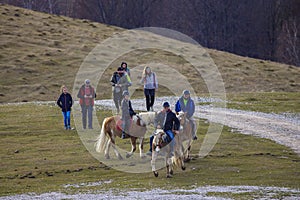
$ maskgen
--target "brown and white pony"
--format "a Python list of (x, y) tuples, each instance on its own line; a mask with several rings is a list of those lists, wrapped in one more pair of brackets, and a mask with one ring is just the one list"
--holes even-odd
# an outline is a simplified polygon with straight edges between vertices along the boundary
[(182, 170), (185, 170), (185, 164), (183, 160), (183, 155), (181, 142), (180, 135), (176, 133), (174, 138), (176, 141), (174, 149), (174, 156), (170, 157), (170, 143), (165, 143), (163, 142), (163, 138), (166, 134), (165, 133), (162, 129), (157, 129), (155, 135), (154, 133), (154, 137), (152, 145), (152, 155), (151, 166), (155, 177), (158, 177), (158, 172), (156, 168), (156, 162), (158, 158), (160, 152), (164, 153), (165, 163), (165, 164), (167, 172), (166, 178), (171, 178), (173, 174), (174, 169), (175, 165), (177, 167), (181, 167)]
[(182, 145), (182, 147), (184, 155), (184, 162), (187, 162), (191, 160), (190, 155), (192, 140), (192, 126), (190, 122), (186, 117), (186, 113), (182, 112), (179, 112), (177, 116), (178, 120), (179, 118), (181, 128), (180, 129), (180, 137), (181, 141), (180, 142)]
[[(113, 148), (116, 155), (119, 159), (123, 159), (123, 158), (117, 149), (115, 143), (116, 137), (121, 137), (122, 133), (122, 131), (118, 126), (117, 122), (118, 123), (120, 119), (120, 116), (116, 115), (117, 116), (113, 116), (105, 118), (102, 124), (102, 126), (100, 134), (95, 145), (96, 149), (96, 151), (100, 153), (104, 151), (105, 158), (110, 159), (109, 152), (111, 146)], [(140, 156), (142, 158), (146, 157), (145, 156), (143, 152), (143, 146), (144, 136), (147, 130), (146, 128), (146, 124), (141, 118), (137, 116), (133, 116), (133, 121), (129, 131), (130, 135), (128, 135), (131, 141), (131, 145), (132, 147), (131, 152), (127, 152), (126, 155), (127, 158), (131, 157), (136, 150), (136, 142), (137, 138), (139, 138), (139, 142)]]
[(157, 113), (153, 111), (149, 111), (147, 112), (140, 112), (138, 115), (144, 122), (147, 126), (151, 124), (154, 124), (155, 116), (156, 118)]

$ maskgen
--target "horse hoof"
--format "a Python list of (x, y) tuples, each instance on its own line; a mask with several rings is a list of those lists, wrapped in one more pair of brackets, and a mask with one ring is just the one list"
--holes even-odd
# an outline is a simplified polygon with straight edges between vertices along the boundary
[(126, 154), (126, 158), (130, 158), (132, 155), (133, 154), (127, 153)]
[(153, 172), (155, 177), (158, 177), (158, 172)]
[(172, 178), (172, 175), (171, 174), (167, 174), (166, 178)]
[(106, 159), (110, 159), (110, 156), (108, 155), (105, 156)]
[(182, 167), (183, 172), (185, 169), (186, 171), (186, 167)]
[(172, 169), (170, 172), (170, 175), (174, 175), (172, 174), (174, 173)]
[(190, 158), (186, 158), (185, 160), (184, 158), (184, 162), (190, 162), (191, 159)]

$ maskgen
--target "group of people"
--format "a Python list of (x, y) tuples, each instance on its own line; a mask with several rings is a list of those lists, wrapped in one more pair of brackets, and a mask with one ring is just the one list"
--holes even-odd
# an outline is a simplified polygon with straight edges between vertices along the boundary
[[(87, 120), (88, 122), (88, 128), (93, 130), (92, 121), (93, 118), (92, 115), (94, 103), (94, 99), (96, 98), (96, 94), (95, 89), (91, 86), (90, 81), (89, 79), (86, 79), (83, 84), (80, 88), (78, 92), (77, 97), (79, 98), (79, 102), (81, 106), (82, 116), (82, 121), (83, 129), (86, 129), (87, 125)], [(64, 84), (61, 88), (61, 92), (62, 92), (57, 101), (57, 105), (61, 108), (64, 121), (64, 128), (67, 130), (71, 129), (70, 120), (71, 122), (70, 118), (71, 108), (73, 104), (73, 100), (71, 95), (68, 91), (67, 87)]]
[[(128, 89), (132, 84), (130, 76), (130, 70), (126, 62), (122, 62), (120, 67), (113, 74), (110, 81), (113, 89), (113, 99), (118, 115), (121, 109), (122, 112), (122, 134), (121, 138), (123, 139), (130, 135), (129, 130), (132, 116), (137, 114), (133, 110)], [(175, 141), (174, 134), (178, 133), (180, 127), (180, 123), (174, 112), (170, 108), (169, 102), (163, 102), (163, 108), (157, 115), (154, 121), (154, 125), (155, 129), (163, 129), (167, 136), (167, 140), (170, 144), (171, 150), (171, 155), (174, 151)], [(82, 121), (83, 129), (87, 129), (87, 120), (88, 122), (88, 128), (92, 130), (92, 115), (94, 103), (94, 99), (96, 98), (96, 93), (94, 89), (90, 84), (90, 80), (86, 79), (84, 83), (79, 90), (77, 97), (80, 99), (79, 102), (81, 106), (82, 116)], [(140, 81), (144, 86), (144, 93), (146, 101), (146, 107), (147, 111), (154, 111), (153, 107), (155, 99), (155, 93), (158, 88), (158, 83), (156, 74), (152, 71), (150, 67), (146, 66), (143, 71), (141, 80)], [(193, 140), (197, 140), (196, 131), (196, 124), (193, 117), (195, 110), (195, 106), (194, 101), (191, 99), (189, 90), (184, 90), (182, 96), (180, 97), (175, 105), (175, 112), (177, 113), (181, 111), (185, 112), (187, 118), (191, 122), (192, 128)], [(66, 86), (62, 86), (61, 90), (61, 94), (57, 101), (57, 105), (61, 108), (64, 120), (64, 126), (66, 130), (71, 129), (70, 122), (70, 114), (73, 103), (71, 95), (69, 94)], [(153, 134), (150, 138), (150, 149), (147, 154), (152, 154), (152, 142), (154, 137)]]

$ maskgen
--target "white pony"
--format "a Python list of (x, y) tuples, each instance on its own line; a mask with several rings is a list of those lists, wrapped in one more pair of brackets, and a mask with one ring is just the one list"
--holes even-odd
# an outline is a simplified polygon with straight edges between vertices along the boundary
[(146, 125), (147, 126), (151, 124), (154, 124), (155, 116), (156, 118), (157, 113), (153, 111), (148, 111), (150, 112), (142, 112), (137, 115), (143, 120), (143, 121)]

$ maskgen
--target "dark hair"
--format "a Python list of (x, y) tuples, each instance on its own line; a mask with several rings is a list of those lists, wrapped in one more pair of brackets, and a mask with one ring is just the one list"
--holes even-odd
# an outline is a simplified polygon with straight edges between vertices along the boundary
[(121, 65), (122, 68), (123, 64), (125, 64), (127, 69), (127, 63), (126, 62), (122, 62)]

